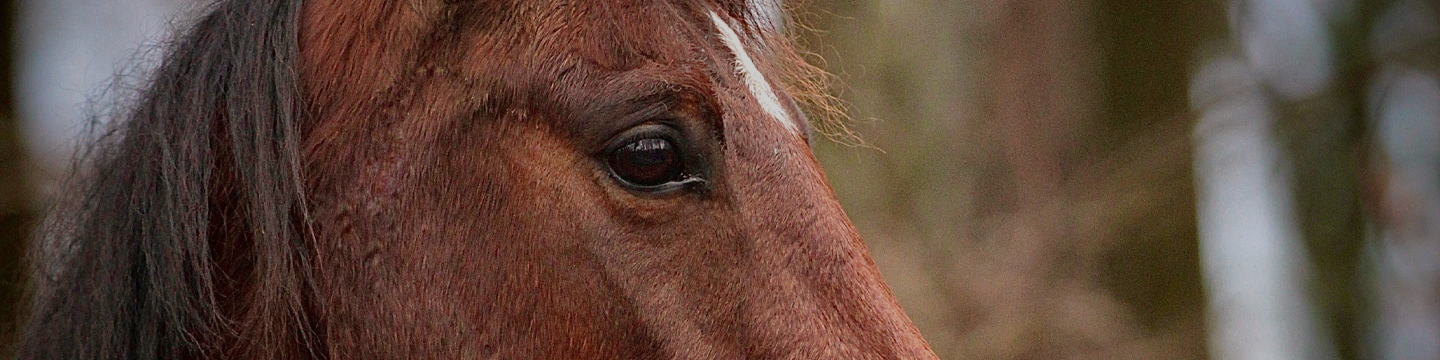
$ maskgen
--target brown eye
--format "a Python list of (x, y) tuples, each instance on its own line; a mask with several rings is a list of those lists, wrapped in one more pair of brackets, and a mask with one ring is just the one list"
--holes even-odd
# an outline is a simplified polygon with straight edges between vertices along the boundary
[(609, 157), (608, 164), (616, 176), (628, 183), (643, 187), (652, 187), (683, 180), (683, 171), (682, 161), (677, 151), (670, 141), (662, 138), (643, 138), (628, 143), (615, 150)]

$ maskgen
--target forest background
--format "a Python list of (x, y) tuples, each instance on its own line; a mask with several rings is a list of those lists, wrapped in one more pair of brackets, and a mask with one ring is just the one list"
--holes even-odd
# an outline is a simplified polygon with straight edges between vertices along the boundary
[[(1440, 359), (1440, 77), (1440, 4), (1422, 0), (815, 0), (784, 4), (797, 9), (787, 27), (837, 80), (831, 90), (843, 100), (858, 140), (818, 141), (814, 147), (830, 181), (903, 306), (942, 359)], [(90, 103), (117, 73), (142, 74), (171, 20), (199, 7), (187, 0), (0, 0), (0, 192), (0, 304), (18, 304), (23, 285), (21, 250), (61, 179)], [(16, 306), (0, 306), (0, 340), (12, 334)]]

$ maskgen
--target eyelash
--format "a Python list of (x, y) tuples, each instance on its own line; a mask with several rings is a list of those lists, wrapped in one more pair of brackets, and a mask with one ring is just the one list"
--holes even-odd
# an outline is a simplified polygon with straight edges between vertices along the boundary
[[(692, 188), (697, 185), (702, 185), (707, 182), (693, 170), (695, 160), (691, 154), (690, 147), (674, 124), (664, 121), (651, 121), (630, 129), (611, 142), (602, 155), (602, 161), (611, 178), (623, 187), (634, 192), (649, 195), (662, 195), (676, 193), (680, 190)], [(646, 167), (654, 164), (645, 164), (641, 165), (617, 163), (622, 152), (632, 145), (648, 139), (658, 139), (664, 141), (679, 169), (658, 169), (665, 174), (664, 182), (652, 185), (644, 185), (649, 179), (636, 180), (632, 177), (643, 177), (656, 174), (624, 174), (620, 172), (640, 169), (643, 172), (647, 170), (658, 170)]]

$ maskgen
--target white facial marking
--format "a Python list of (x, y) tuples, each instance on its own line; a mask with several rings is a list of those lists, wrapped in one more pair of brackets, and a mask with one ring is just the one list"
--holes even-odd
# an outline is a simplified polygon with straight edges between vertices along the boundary
[(778, 97), (753, 62), (736, 32), (722, 19), (713, 10), (710, 15), (720, 33), (721, 37), (725, 44), (729, 48), (736, 58), (735, 64), (736, 70), (741, 76), (749, 90), (765, 112), (784, 125), (787, 129), (798, 134), (799, 130), (781, 104)]

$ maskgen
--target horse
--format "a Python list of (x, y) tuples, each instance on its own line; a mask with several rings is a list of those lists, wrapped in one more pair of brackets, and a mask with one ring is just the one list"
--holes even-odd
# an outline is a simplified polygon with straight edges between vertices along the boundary
[(810, 125), (800, 106), (804, 62), (781, 27), (775, 0), (221, 0), (186, 26), (129, 103), (117, 107), (82, 154), (82, 173), (31, 248), (32, 297), (18, 351), (18, 359), (143, 359), (168, 358), (355, 359), (441, 358), (650, 359), (928, 359), (936, 357), (888, 289), (810, 151)]

